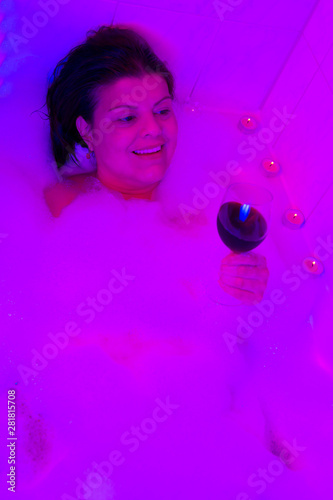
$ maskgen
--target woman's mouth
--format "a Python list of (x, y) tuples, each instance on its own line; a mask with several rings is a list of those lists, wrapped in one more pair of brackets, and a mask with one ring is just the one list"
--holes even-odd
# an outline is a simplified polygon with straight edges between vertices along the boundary
[(132, 151), (137, 157), (146, 158), (156, 159), (162, 156), (162, 153), (164, 148), (164, 144), (154, 148), (150, 148), (139, 150)]

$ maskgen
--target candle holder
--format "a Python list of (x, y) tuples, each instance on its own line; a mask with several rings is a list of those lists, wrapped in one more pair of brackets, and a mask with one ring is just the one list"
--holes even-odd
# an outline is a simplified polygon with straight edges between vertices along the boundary
[(258, 128), (258, 124), (257, 120), (253, 117), (247, 116), (243, 116), (245, 117), (242, 117), (238, 124), (238, 127), (241, 132), (246, 134), (250, 134), (254, 133), (257, 129)]
[(279, 163), (273, 160), (269, 159), (264, 159), (261, 164), (263, 172), (267, 177), (272, 177), (276, 176), (280, 173), (281, 169), (281, 167)]
[(314, 257), (308, 257), (303, 260), (302, 264), (305, 271), (312, 275), (316, 275), (317, 276), (323, 274), (324, 270), (324, 266), (322, 262), (318, 259)]
[(282, 220), (283, 224), (287, 227), (291, 229), (300, 229), (305, 223), (305, 217), (303, 213), (298, 209), (288, 209), (284, 214)]

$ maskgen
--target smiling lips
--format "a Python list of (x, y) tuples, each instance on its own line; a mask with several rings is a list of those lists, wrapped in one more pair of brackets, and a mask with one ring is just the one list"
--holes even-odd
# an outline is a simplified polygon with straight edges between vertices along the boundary
[(139, 156), (146, 156), (144, 157), (151, 156), (156, 156), (163, 151), (162, 150), (162, 149), (164, 145), (158, 145), (158, 146), (147, 149), (137, 150), (133, 151), (133, 153)]

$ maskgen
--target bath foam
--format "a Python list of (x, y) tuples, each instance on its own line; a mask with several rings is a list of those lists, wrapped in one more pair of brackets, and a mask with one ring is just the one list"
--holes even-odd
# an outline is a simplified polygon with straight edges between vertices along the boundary
[[(200, 289), (202, 274), (215, 274), (222, 250), (216, 244), (215, 226), (197, 224), (188, 228), (166, 219), (169, 215), (161, 201), (125, 200), (102, 190), (82, 194), (55, 219), (48, 213), (46, 222), (40, 225), (45, 213), (36, 215), (28, 197), (24, 212), (23, 234), (29, 235), (29, 252), (11, 255), (11, 242), (4, 249), (8, 270), (5, 275), (7, 282), (13, 278), (5, 311), (15, 315), (16, 321), (6, 321), (11, 331), (6, 343), (18, 346), (5, 366), (7, 382), (17, 380), (19, 389), (26, 395), (34, 415), (39, 413), (48, 426), (54, 430), (54, 439), (67, 444), (68, 452), (45, 477), (40, 469), (39, 481), (31, 491), (31, 499), (37, 500), (51, 490), (57, 499), (66, 493), (75, 497), (76, 478), (84, 480), (93, 462), (99, 463), (107, 458), (110, 451), (118, 446), (126, 456), (126, 461), (113, 475), (115, 493), (121, 498), (131, 498), (139, 490), (145, 498), (168, 498), (172, 495), (200, 494), (213, 499), (216, 492), (236, 498), (242, 489), (254, 493), (247, 481), (249, 476), (276, 458), (261, 441), (263, 422), (256, 404), (256, 389), (270, 388), (263, 378), (256, 379), (242, 357), (247, 345), (265, 346), (266, 340), (260, 329), (255, 330), (243, 349), (230, 354), (221, 334), (226, 330), (233, 332), (239, 315), (246, 319), (250, 310), (247, 306), (231, 310), (210, 303)], [(42, 354), (44, 346), (55, 342), (47, 334), (61, 332), (69, 321), (76, 321), (81, 331), (69, 341), (25, 387), (16, 370), (18, 363), (29, 365), (32, 348)], [(180, 409), (151, 434), (145, 432), (139, 448), (133, 454), (122, 442), (122, 435), (151, 418), (156, 398), (162, 399), (168, 396)], [(304, 476), (293, 476), (289, 469), (268, 486), (270, 496), (277, 499), (287, 492), (305, 489)], [(246, 427), (233, 418), (234, 411), (240, 411), (245, 401), (247, 408), (252, 405), (251, 420)], [(253, 382), (254, 400), (242, 398), (241, 391), (245, 379)], [(116, 293), (107, 285), (115, 276), (112, 271), (120, 273)], [(250, 352), (250, 363), (257, 368), (259, 354)], [(94, 313), (80, 316), (83, 304)], [(236, 404), (232, 406), (232, 393), (241, 393)], [(17, 211), (13, 204), (12, 220), (13, 228)], [(132, 477), (132, 491), (127, 477)], [(103, 491), (96, 489), (95, 498)], [(12, 237), (20, 238), (12, 229)], [(15, 279), (14, 269), (20, 270)]]

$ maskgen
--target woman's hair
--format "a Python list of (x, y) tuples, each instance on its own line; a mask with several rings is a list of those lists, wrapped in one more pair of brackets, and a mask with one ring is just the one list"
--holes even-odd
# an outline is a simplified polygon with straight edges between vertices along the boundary
[(79, 165), (75, 152), (75, 144), (88, 147), (77, 130), (76, 123), (77, 117), (82, 116), (86, 122), (92, 124), (94, 111), (98, 103), (98, 91), (101, 86), (115, 83), (123, 77), (140, 77), (146, 74), (158, 74), (164, 78), (167, 84), (170, 95), (174, 100), (175, 84), (173, 75), (162, 61), (157, 57), (146, 40), (133, 30), (116, 26), (103, 26), (96, 30), (88, 31), (86, 41), (70, 50), (67, 56), (58, 63), (51, 77), (47, 92), (46, 102), (50, 127), (52, 151), (57, 165), (58, 171), (72, 157), (75, 164)]

